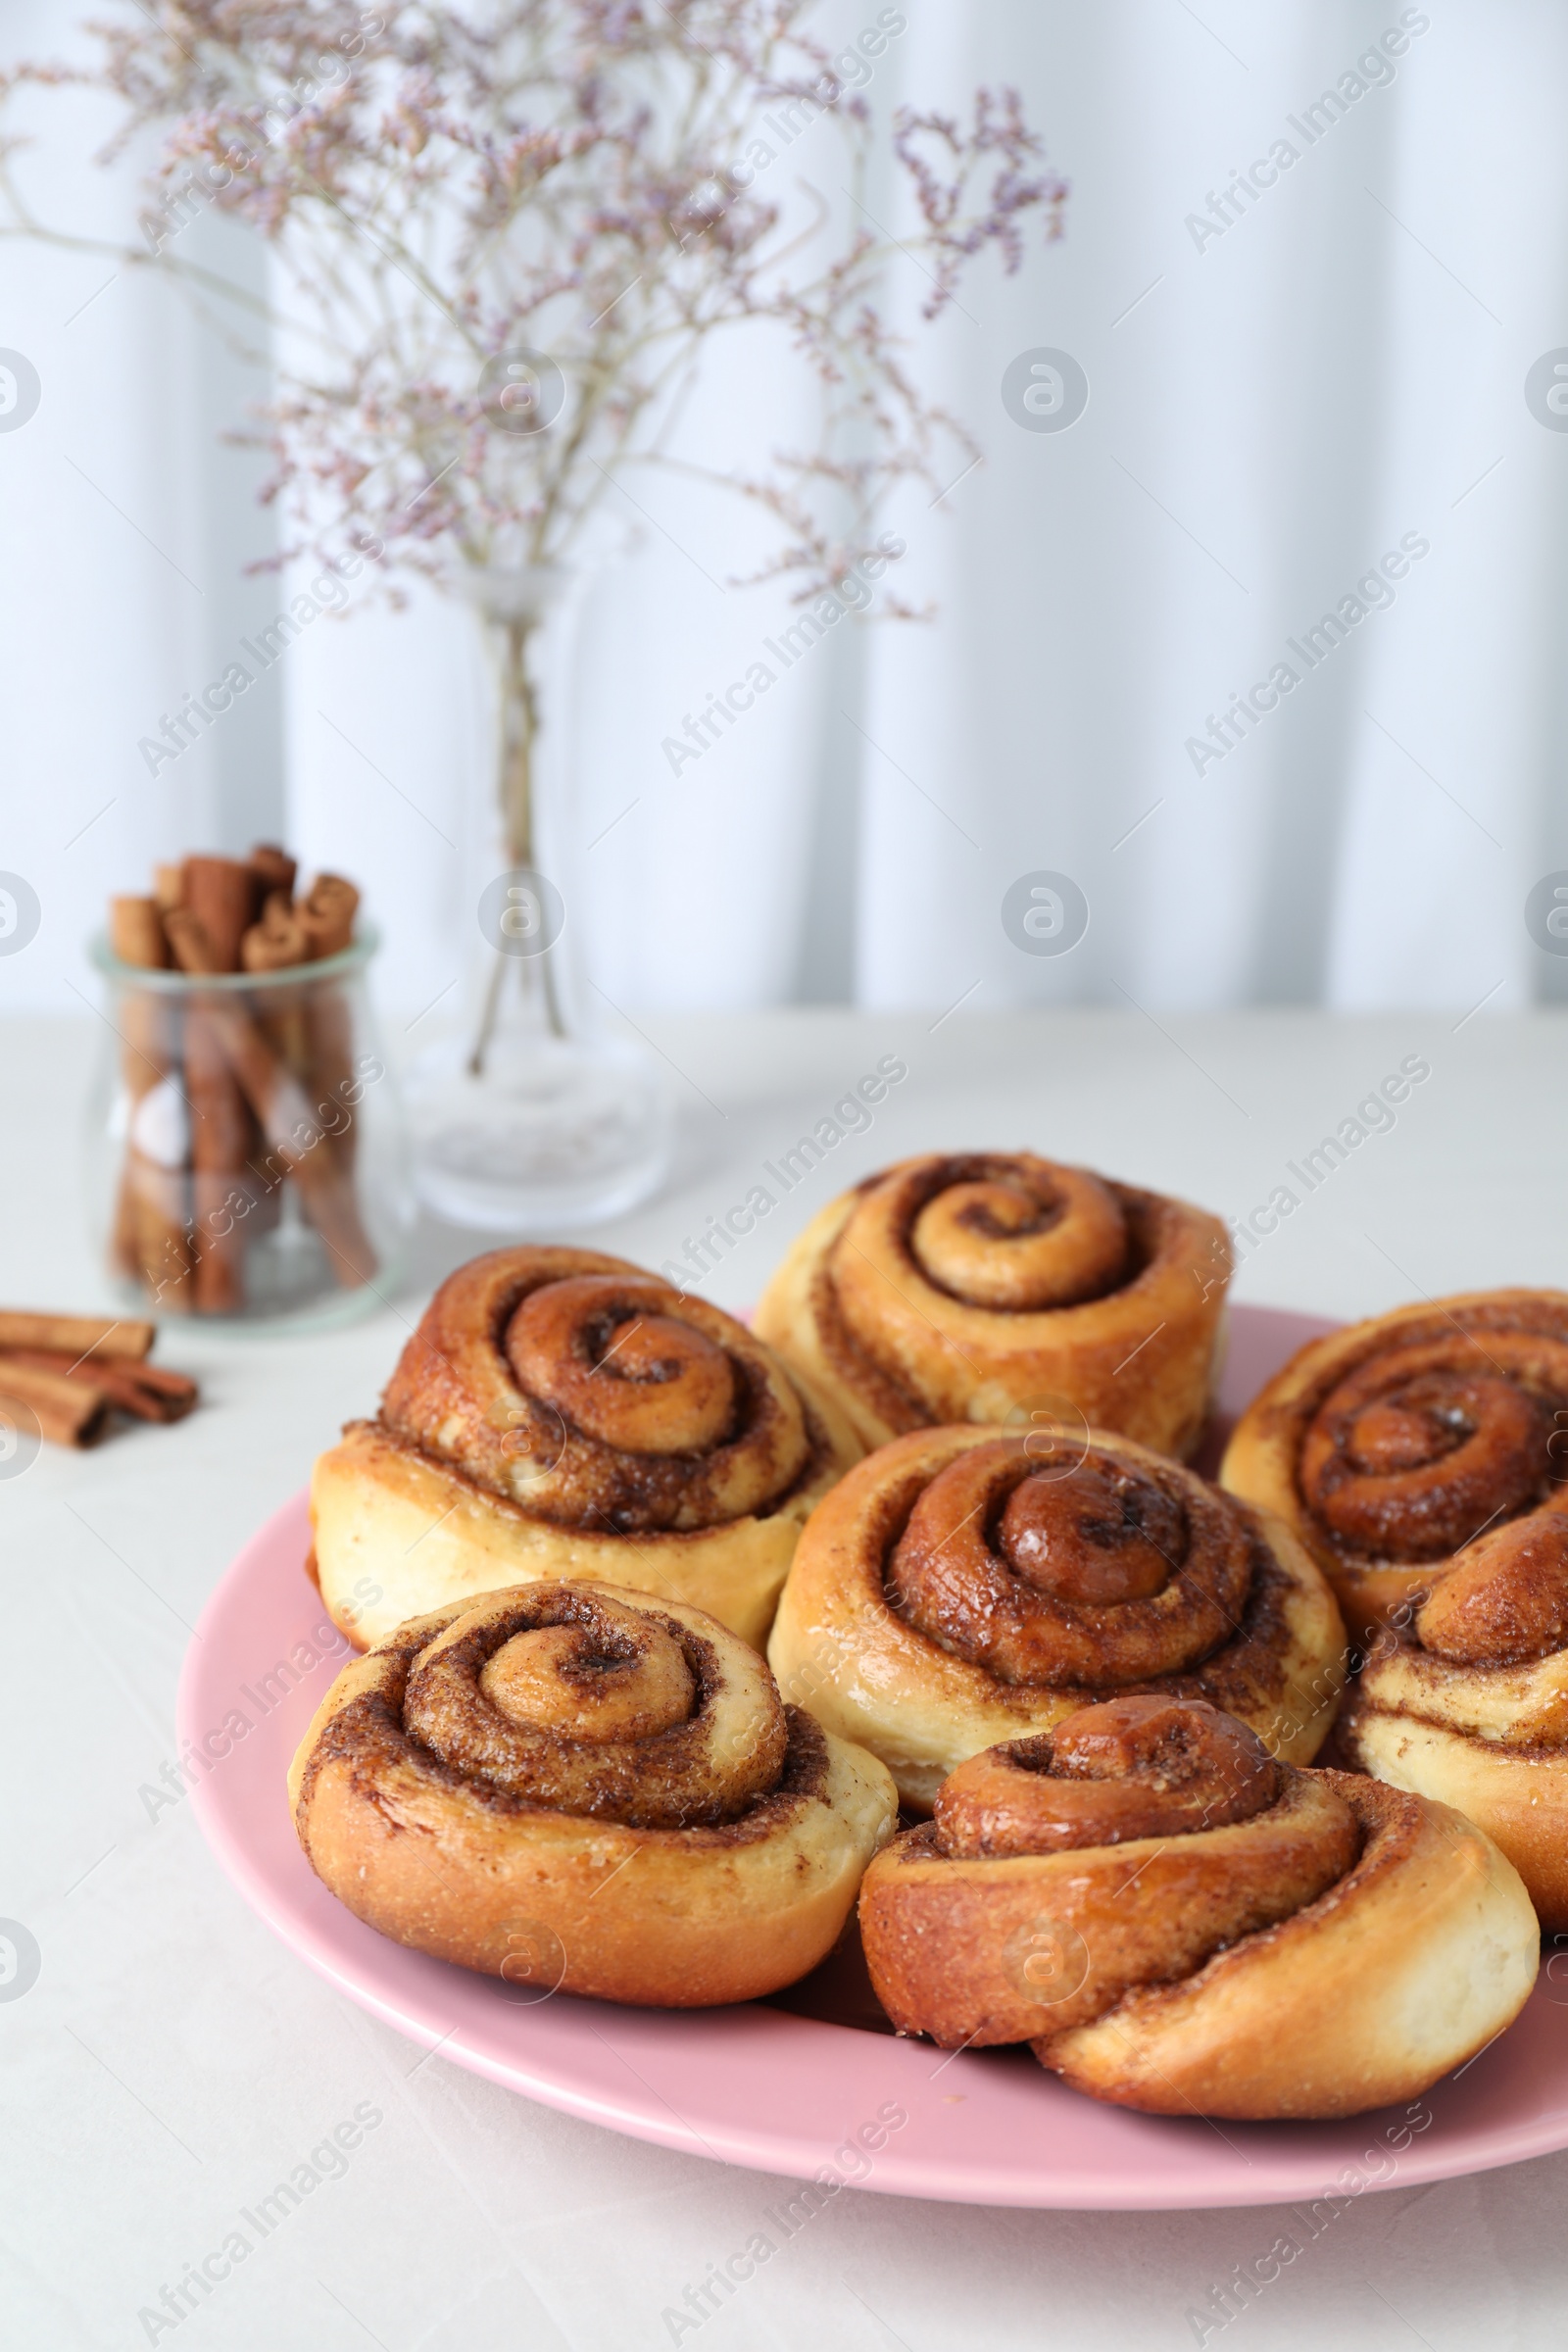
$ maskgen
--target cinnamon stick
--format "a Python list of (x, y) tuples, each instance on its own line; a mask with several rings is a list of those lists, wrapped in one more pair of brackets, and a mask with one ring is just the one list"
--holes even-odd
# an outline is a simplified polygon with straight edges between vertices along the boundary
[(205, 926), (189, 907), (178, 906), (165, 912), (163, 919), (165, 932), (175, 963), (185, 973), (200, 975), (219, 975), (226, 969)]
[[(241, 950), (243, 968), (261, 974), (273, 974), (308, 964), (312, 945), (286, 891), (280, 887), (270, 891), (260, 918), (245, 934)], [(271, 988), (254, 1000), (255, 1017), (265, 1036), (288, 1067), (309, 1084), (310, 1045), (307, 987)], [(267, 1152), (266, 1136), (258, 1121), (257, 1146), (250, 1157), (251, 1168), (261, 1179), (252, 1219), (253, 1231), (271, 1229), (281, 1216), (281, 1190), (275, 1178), (269, 1180), (263, 1173)]]
[(58, 1444), (80, 1446), (93, 1443), (102, 1433), (108, 1410), (108, 1398), (103, 1391), (89, 1382), (16, 1364), (0, 1365), (0, 1410), (8, 1404), (30, 1411), (44, 1437)]
[(297, 873), (297, 860), (277, 844), (259, 844), (252, 847), (247, 863), (257, 880), (260, 897), (280, 892), (285, 899), (291, 899)]
[[(122, 999), (122, 1079), (132, 1106), (131, 1130), (116, 1206), (113, 1246), (117, 1266), (180, 1311), (189, 1306), (188, 1187), (182, 1165), (172, 1166), (148, 1154), (138, 1137), (137, 1111), (154, 1089), (167, 1082), (178, 1062), (179, 1009), (149, 992), (139, 995), (127, 992)], [(111, 903), (111, 943), (120, 961), (147, 969), (167, 966), (172, 959), (158, 899), (119, 897)]]
[(300, 913), (281, 890), (271, 892), (265, 904), (261, 918), (245, 932), (241, 945), (241, 962), (246, 971), (272, 972), (308, 962), (312, 956), (312, 940)]
[[(307, 999), (308, 1033), (304, 1074), (317, 1105), (338, 1101), (353, 1075), (353, 1013), (347, 994), (335, 984), (320, 984)], [(296, 912), (312, 944), (312, 954), (317, 960), (337, 954), (352, 943), (360, 893), (354, 884), (329, 872), (318, 875)], [(357, 1123), (351, 1120), (330, 1135), (326, 1147), (335, 1157), (345, 1182), (350, 1182), (358, 1144)]]
[(0, 1349), (0, 1388), (14, 1367), (50, 1373), (99, 1391), (111, 1403), (142, 1420), (167, 1423), (185, 1416), (198, 1400), (197, 1385), (189, 1376), (147, 1364), (92, 1358), (75, 1362), (67, 1354), (31, 1349)]
[(198, 1312), (234, 1312), (244, 1300), (244, 1228), (235, 1213), (237, 1197), (249, 1198), (245, 1175), (251, 1137), (243, 1097), (224, 1050), (220, 1009), (197, 1002), (189, 1007), (186, 1025), (186, 1086), (192, 1113), (195, 1299)]
[[(310, 941), (292, 904), (281, 890), (275, 890), (268, 897), (260, 920), (248, 930), (241, 945), (244, 968), (259, 974), (272, 974), (307, 965), (311, 953)], [(253, 1000), (257, 1023), (280, 1058), (307, 1087), (311, 1087), (310, 987), (304, 986), (270, 987)], [(262, 1218), (276, 1218), (281, 1204), (276, 1187), (263, 1190), (257, 1202)], [(252, 1155), (253, 1170), (267, 1152), (264, 1134), (260, 1152)]]
[(121, 961), (146, 968), (166, 967), (171, 959), (163, 927), (161, 910), (155, 898), (121, 896), (111, 899), (110, 937), (113, 952)]
[(199, 1388), (193, 1377), (165, 1366), (141, 1360), (132, 1366), (116, 1368), (126, 1369), (138, 1388), (175, 1403), (193, 1407), (199, 1397)]
[[(267, 1167), (268, 1138), (261, 1122), (247, 1097), (246, 1107), (250, 1132), (246, 1152), (249, 1236), (253, 1237), (274, 1230), (283, 1216), (284, 1200), (278, 1173)], [(258, 1005), (253, 1003), (253, 1016), (266, 1038), (286, 1063), (298, 1065), (305, 1052), (305, 1016), (298, 990), (270, 991)]]
[[(236, 1206), (252, 1197), (246, 1170), (253, 1139), (245, 1103), (224, 1049), (219, 1003), (196, 1001), (188, 1007), (185, 1042), (186, 1090), (191, 1108), (196, 1308), (201, 1313), (231, 1313), (243, 1305), (245, 1230)], [(213, 974), (238, 969), (241, 943), (255, 908), (256, 880), (248, 868), (229, 858), (193, 857), (185, 861), (185, 902), (165, 915), (164, 926), (176, 959), (185, 971)]]
[(168, 912), (181, 904), (184, 896), (184, 861), (157, 863), (154, 868), (154, 897), (161, 912)]
[(241, 942), (254, 917), (262, 893), (259, 880), (251, 866), (238, 860), (221, 857), (194, 856), (185, 860), (183, 906), (200, 924), (218, 960), (210, 968), (220, 971), (239, 970)]
[(360, 894), (354, 883), (329, 872), (318, 875), (308, 895), (298, 904), (297, 912), (312, 943), (313, 957), (318, 960), (339, 953), (351, 944)]
[(298, 1185), (304, 1206), (326, 1246), (336, 1278), (343, 1287), (357, 1287), (375, 1274), (379, 1261), (361, 1220), (354, 1189), (328, 1149), (329, 1139), (301, 1084), (254, 1021), (237, 1006), (222, 1004), (211, 1013), (231, 1068), (263, 1129), (272, 1162)]
[(354, 1024), (352, 1004), (346, 991), (338, 982), (323, 982), (310, 992), (307, 1003), (307, 1079), (318, 1113), (333, 1117), (327, 1148), (333, 1152), (347, 1180), (352, 1170), (358, 1148), (358, 1119), (337, 1112), (354, 1075)]
[[(282, 1174), (293, 1177), (309, 1214), (327, 1247), (338, 1281), (349, 1288), (368, 1280), (380, 1262), (361, 1221), (353, 1187), (334, 1159), (311, 1101), (284, 1058), (243, 1006), (214, 997), (200, 1007), (201, 1054), (205, 1056), (209, 1039), (217, 1039), (228, 1067), (260, 1124), (269, 1152)], [(165, 918), (182, 964), (192, 970), (207, 969), (196, 959), (213, 952), (203, 926), (188, 909)], [(193, 1005), (186, 1053), (194, 1110), (198, 1087), (190, 1050), (197, 1036), (197, 1007)], [(201, 1076), (205, 1093), (208, 1074), (203, 1060)], [(198, 1304), (202, 1296), (198, 1261)]]
[(38, 1349), (65, 1354), (73, 1362), (90, 1355), (102, 1361), (140, 1361), (150, 1352), (157, 1329), (151, 1321), (120, 1320), (24, 1310), (0, 1310), (0, 1350)]

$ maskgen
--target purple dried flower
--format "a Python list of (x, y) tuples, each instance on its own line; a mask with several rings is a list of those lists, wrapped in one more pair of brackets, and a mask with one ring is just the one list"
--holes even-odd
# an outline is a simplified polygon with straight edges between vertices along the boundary
[[(754, 474), (721, 477), (775, 517), (782, 540), (765, 572), (790, 574), (808, 598), (868, 551), (879, 502), (904, 479), (942, 488), (941, 459), (976, 455), (961, 426), (921, 398), (874, 300), (888, 247), (861, 224), (836, 230), (826, 202), (804, 229), (785, 218), (785, 172), (763, 189), (776, 139), (829, 116), (853, 175), (869, 151), (871, 113), (808, 27), (811, 0), (499, 0), (473, 11), (439, 0), (132, 0), (129, 17), (94, 25), (102, 56), (92, 71), (27, 67), (0, 83), (75, 81), (113, 90), (127, 110), (114, 152), (145, 126), (164, 137), (143, 215), (148, 260), (191, 277), (178, 235), (208, 206), (242, 217), (279, 249), (309, 333), (260, 421), (273, 466), (263, 496), (289, 509), (298, 537), (278, 560), (354, 535), (382, 542), (388, 564), (438, 575), (507, 551), (540, 562), (566, 556), (612, 478), (632, 463), (659, 463), (673, 403), (710, 336), (748, 321), (774, 320), (822, 390), (818, 446), (777, 453)], [(927, 318), (947, 309), (965, 267), (990, 244), (1015, 272), (1030, 216), (1054, 239), (1066, 198), (1013, 89), (978, 91), (969, 121), (899, 108), (892, 146), (911, 184), (922, 230), (906, 244), (931, 272)], [(559, 408), (530, 432), (480, 384), (485, 364), (543, 353), (563, 385)], [(7, 142), (0, 137), (0, 185), (18, 226), (34, 233), (5, 173)]]

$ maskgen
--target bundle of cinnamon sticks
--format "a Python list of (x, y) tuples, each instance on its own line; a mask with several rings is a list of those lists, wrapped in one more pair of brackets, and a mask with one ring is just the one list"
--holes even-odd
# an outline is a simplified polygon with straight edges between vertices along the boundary
[[(121, 964), (207, 977), (247, 971), (270, 983), (256, 991), (124, 992), (121, 1027), (123, 1078), (131, 1108), (112, 1244), (115, 1263), (170, 1310), (219, 1314), (241, 1313), (247, 1302), (246, 1258), (257, 1238), (276, 1229), (290, 1186), (303, 1215), (318, 1234), (335, 1282), (351, 1288), (371, 1279), (378, 1262), (360, 1216), (355, 1182), (357, 1082), (352, 1007), (335, 980), (310, 978), (311, 967), (351, 945), (360, 892), (343, 877), (322, 873), (302, 898), (295, 898), (296, 860), (278, 846), (261, 844), (244, 859), (200, 855), (157, 867), (151, 896), (116, 898), (111, 904), (110, 944)], [(300, 985), (279, 988), (272, 977), (299, 967)]]
[(0, 1309), (0, 1411), (21, 1406), (33, 1415), (44, 1438), (62, 1445), (86, 1446), (101, 1436), (113, 1411), (151, 1422), (169, 1422), (182, 1417), (197, 1403), (197, 1385), (190, 1377), (146, 1362), (157, 1333), (153, 1323), (141, 1321), (108, 1322), (100, 1318)]

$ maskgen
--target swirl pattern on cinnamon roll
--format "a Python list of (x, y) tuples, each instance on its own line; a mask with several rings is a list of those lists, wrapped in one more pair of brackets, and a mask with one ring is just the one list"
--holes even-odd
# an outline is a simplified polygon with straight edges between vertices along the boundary
[(828, 1736), (803, 1711), (782, 1706), (767, 1667), (749, 1646), (698, 1609), (583, 1580), (523, 1586), (433, 1611), (404, 1626), (340, 1674), (293, 1761), (289, 1792), (299, 1839), (316, 1873), (360, 1919), (402, 1943), (514, 1984), (532, 1998), (558, 1989), (655, 2006), (706, 2006), (775, 1991), (815, 1966), (838, 1938), (866, 1861), (896, 1826), (892, 1780), (874, 1759)]
[(1344, 1630), (1327, 1582), (1289, 1533), (1168, 1459), (1103, 1431), (1077, 1446), (1053, 1437), (948, 1428), (902, 1437), (860, 1462), (812, 1513), (781, 1599), (768, 1655), (786, 1695), (812, 1708), (830, 1729), (868, 1747), (891, 1767), (906, 1806), (927, 1811), (947, 1775), (980, 1748), (1054, 1727), (1112, 1691), (1143, 1689), (1205, 1699), (1251, 1724), (1278, 1755), (1306, 1762), (1328, 1734), (1343, 1680)]
[(318, 1460), (312, 1489), (316, 1576), (336, 1623), (360, 1642), (377, 1640), (406, 1619), (444, 1601), (533, 1577), (593, 1576), (690, 1600), (760, 1646), (802, 1525), (812, 1505), (861, 1450), (846, 1419), (731, 1316), (612, 1256), (581, 1250), (520, 1247), (493, 1251), (462, 1268), (440, 1287), (389, 1382), (376, 1422), (350, 1425), (342, 1443)]
[(1051, 1416), (1111, 1429), (1182, 1457), (1195, 1447), (1209, 1407), (1231, 1254), (1222, 1221), (1188, 1204), (1026, 1153), (932, 1154), (899, 1163), (828, 1205), (793, 1245), (758, 1305), (757, 1330), (837, 1400), (869, 1447), (920, 1427), (943, 1423), (1027, 1424)]
[(862, 1940), (875, 1992), (900, 2032), (927, 2034), (948, 2049), (1028, 2041), (1044, 2066), (1090, 2095), (1153, 2112), (1263, 2119), (1345, 2116), (1416, 2095), (1509, 2025), (1532, 1990), (1539, 1953), (1538, 1924), (1516, 1872), (1486, 1835), (1445, 1807), (1340, 1771), (1301, 1771), (1272, 1759), (1248, 1727), (1200, 1702), (1129, 1694), (1087, 1708), (1051, 1733), (995, 1747), (960, 1765), (938, 1794), (933, 1822), (901, 1835), (868, 1866), (858, 1902)]
[(1360, 1636), (1392, 1617), (1406, 1624), (1414, 1607), (1499, 1528), (1525, 1528), (1556, 1517), (1568, 1494), (1568, 1294), (1512, 1290), (1452, 1297), (1399, 1309), (1308, 1344), (1254, 1397), (1233, 1433), (1220, 1473), (1224, 1486), (1286, 1518), (1333, 1582), (1353, 1634)]
[(1350, 1693), (1341, 1736), (1347, 1757), (1384, 1782), (1448, 1802), (1483, 1828), (1518, 1869), (1544, 1929), (1568, 1932), (1568, 1494), (1555, 1507), (1541, 1508), (1493, 1528), (1465, 1547), (1418, 1609), (1393, 1612), (1402, 1622), (1379, 1635)]

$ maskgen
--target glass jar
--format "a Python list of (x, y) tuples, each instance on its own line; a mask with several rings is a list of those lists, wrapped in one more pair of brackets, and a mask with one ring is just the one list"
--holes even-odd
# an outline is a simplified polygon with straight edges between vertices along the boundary
[(89, 1129), (89, 1193), (97, 1245), (119, 1296), (141, 1312), (184, 1313), (245, 1325), (337, 1321), (381, 1304), (399, 1272), (414, 1211), (401, 1105), (375, 1031), (365, 975), (379, 935), (363, 922), (354, 944), (333, 956), (275, 972), (203, 975), (125, 964), (98, 938), (90, 953), (107, 985), (107, 1020)]

